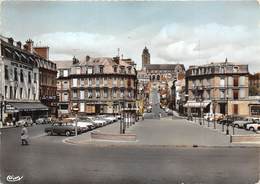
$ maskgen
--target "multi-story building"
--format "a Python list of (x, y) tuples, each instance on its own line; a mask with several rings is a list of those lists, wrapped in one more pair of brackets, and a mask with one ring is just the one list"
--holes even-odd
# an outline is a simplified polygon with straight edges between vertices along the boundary
[(248, 104), (249, 104), (248, 97), (248, 88), (249, 84), (248, 80), (249, 76), (248, 65), (237, 64), (229, 62), (228, 63), (227, 58), (225, 62), (218, 63), (214, 63), (198, 66), (190, 66), (186, 73), (186, 97), (189, 99), (185, 105), (189, 114), (193, 112), (196, 112), (200, 114), (200, 112), (213, 112), (225, 114), (236, 115), (249, 115)]
[(26, 44), (22, 46), (22, 42), (14, 42), (13, 38), (6, 38), (1, 35), (1, 48), (0, 71), (1, 75), (0, 80), (0, 93), (2, 97), (6, 104), (1, 108), (2, 116), (2, 120), (6, 120), (3, 122), (18, 120), (22, 116), (31, 116), (34, 121), (37, 118), (42, 115), (47, 115), (48, 111), (48, 107), (40, 103), (40, 99), (39, 95), (40, 89), (39, 74), (40, 74), (39, 70), (40, 66), (47, 67), (50, 62), (40, 56), (34, 51), (30, 40), (28, 40)]
[[(68, 66), (60, 68), (58, 67), (58, 82), (57, 82), (60, 101), (60, 114), (65, 113), (70, 114), (72, 109), (77, 108), (79, 114), (116, 114), (121, 113), (122, 109), (126, 109), (136, 111), (137, 80), (137, 75), (134, 62), (126, 62), (118, 57), (110, 58), (91, 58), (88, 55), (84, 61), (80, 61), (74, 57), (72, 63)], [(61, 65), (65, 65), (63, 61)]]
[(260, 73), (256, 73), (254, 74), (249, 74), (249, 95), (252, 96), (259, 96), (260, 94)]

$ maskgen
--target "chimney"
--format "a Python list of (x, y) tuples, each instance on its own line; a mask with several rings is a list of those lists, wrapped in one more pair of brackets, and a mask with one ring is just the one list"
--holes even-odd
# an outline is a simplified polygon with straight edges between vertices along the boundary
[(30, 39), (26, 41), (26, 45), (28, 46), (27, 51), (31, 53), (33, 53), (33, 41)]
[(13, 45), (14, 40), (13, 39), (11, 36), (9, 39), (8, 37), (8, 43), (12, 45)]
[(47, 60), (49, 60), (49, 47), (33, 47), (34, 51), (39, 55)]
[(113, 61), (117, 64), (119, 64), (120, 58), (121, 57), (116, 56), (118, 57), (113, 57)]
[(22, 47), (22, 43), (19, 41), (16, 43), (17, 47), (21, 48)]

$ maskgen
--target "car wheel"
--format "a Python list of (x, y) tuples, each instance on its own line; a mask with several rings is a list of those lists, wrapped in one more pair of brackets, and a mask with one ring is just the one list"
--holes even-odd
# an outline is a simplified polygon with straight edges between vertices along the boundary
[(47, 131), (47, 135), (50, 136), (52, 135), (52, 132), (51, 131)]
[(249, 128), (250, 131), (254, 131), (254, 128), (252, 127)]
[(239, 128), (239, 125), (237, 124), (233, 125), (237, 128)]
[(66, 131), (65, 134), (66, 136), (70, 136), (71, 135), (70, 131)]

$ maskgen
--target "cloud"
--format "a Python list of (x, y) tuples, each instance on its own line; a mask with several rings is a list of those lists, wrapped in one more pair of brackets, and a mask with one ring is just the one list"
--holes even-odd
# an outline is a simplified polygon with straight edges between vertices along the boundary
[(52, 59), (71, 59), (75, 55), (82, 59), (87, 55), (95, 57), (103, 56), (114, 57), (117, 53), (117, 48), (120, 48), (120, 53), (127, 57), (132, 58), (140, 67), (142, 50), (146, 44), (151, 52), (151, 63), (182, 63), (186, 65), (203, 64), (210, 62), (215, 62), (224, 61), (227, 56), (229, 61), (233, 61), (238, 63), (249, 64), (252, 72), (260, 71), (260, 39), (260, 30), (251, 30), (247, 27), (241, 25), (233, 26), (227, 26), (214, 23), (195, 26), (190, 26), (182, 24), (178, 24), (174, 23), (165, 25), (157, 32), (146, 34), (151, 31), (151, 26), (144, 26), (128, 31), (123, 34), (114, 35), (85, 32), (61, 32), (51, 33), (35, 36), (34, 40), (36, 43), (40, 41), (50, 47), (50, 55)]

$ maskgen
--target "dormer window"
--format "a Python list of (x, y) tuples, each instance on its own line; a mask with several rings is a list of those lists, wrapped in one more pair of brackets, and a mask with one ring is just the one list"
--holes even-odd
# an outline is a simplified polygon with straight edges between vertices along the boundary
[(131, 67), (128, 67), (128, 73), (131, 74)]
[(92, 74), (93, 72), (93, 67), (88, 67), (87, 72), (87, 74)]
[(100, 71), (98, 72), (103, 73), (104, 73), (104, 66), (102, 65), (99, 66)]
[(117, 73), (117, 66), (114, 66), (114, 73)]
[(125, 73), (125, 68), (126, 67), (122, 66), (120, 68), (120, 73)]
[(235, 73), (239, 71), (239, 67), (238, 66), (234, 66), (233, 68), (233, 72), (235, 72)]

